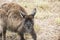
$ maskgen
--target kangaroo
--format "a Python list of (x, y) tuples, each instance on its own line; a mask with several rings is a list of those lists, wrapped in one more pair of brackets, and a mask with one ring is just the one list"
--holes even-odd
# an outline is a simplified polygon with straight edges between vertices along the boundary
[[(33, 39), (36, 40), (37, 37), (33, 27), (34, 25), (34, 17), (36, 13), (36, 8), (34, 9), (33, 10), (31, 14), (29, 15), (27, 15), (27, 12), (23, 9), (25, 8), (20, 7), (17, 3), (16, 5), (13, 3), (8, 3), (10, 4), (6, 4), (2, 5), (2, 8), (1, 9), (5, 10), (6, 13), (3, 15), (7, 15), (6, 19), (4, 16), (5, 20), (1, 21), (3, 22), (5, 26), (1, 26), (1, 28), (3, 32), (3, 40), (6, 40), (6, 36), (5, 38), (6, 34), (6, 30), (8, 30), (18, 33), (19, 36), (20, 34), (21, 39), (19, 40), (25, 40), (24, 37), (24, 33), (30, 33), (31, 34)], [(4, 7), (4, 5), (5, 5), (5, 6)], [(9, 6), (8, 7), (8, 5), (9, 5)], [(14, 5), (16, 6), (13, 6)], [(17, 5), (18, 5), (18, 6), (17, 7)], [(15, 7), (17, 8), (14, 8)], [(6, 11), (6, 9), (7, 9), (7, 10)], [(2, 15), (2, 17), (3, 17), (3, 16)], [(1, 22), (1, 24), (2, 24), (2, 23)]]

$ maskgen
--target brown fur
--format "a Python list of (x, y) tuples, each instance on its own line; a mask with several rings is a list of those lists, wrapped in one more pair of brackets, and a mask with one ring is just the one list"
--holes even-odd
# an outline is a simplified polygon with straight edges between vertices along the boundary
[[(3, 21), (6, 22), (7, 16), (5, 10), (1, 9), (0, 10), (0, 22), (3, 22)], [(0, 23), (0, 24), (1, 24), (2, 23)]]
[[(12, 31), (17, 32), (17, 28), (20, 26), (21, 22), (23, 19), (20, 14), (21, 11), (25, 13), (26, 14), (27, 14), (23, 7), (22, 7), (19, 5), (15, 3), (3, 3), (5, 4), (1, 5), (0, 10), (0, 16), (3, 18), (0, 18), (1, 19), (1, 23), (0, 24), (4, 26), (1, 27), (2, 30), (0, 30), (1, 33), (3, 29), (3, 36), (4, 40), (6, 40), (5, 36), (6, 34), (6, 29), (8, 29)], [(6, 18), (6, 19), (5, 20), (5, 18)]]
[[(17, 4), (16, 3), (6, 3), (4, 4), (1, 7), (2, 10), (0, 10), (1, 12), (0, 11), (1, 19), (0, 20), (2, 20), (2, 23), (0, 23), (2, 25), (3, 24), (3, 26), (2, 26), (3, 28), (0, 28), (3, 29), (3, 38), (4, 38), (4, 40), (6, 40), (5, 36), (6, 36), (6, 29), (12, 30), (11, 31), (16, 32), (21, 36), (21, 40), (25, 40), (23, 36), (25, 32), (28, 32), (28, 30), (31, 32), (31, 35), (32, 35), (33, 39), (36, 40), (36, 35), (33, 28), (33, 25), (34, 23), (32, 23), (33, 21), (32, 19), (35, 19), (33, 17), (34, 14), (33, 15), (27, 15), (27, 13), (24, 8)], [(32, 23), (32, 27), (31, 24), (30, 25), (29, 24), (27, 25), (28, 21), (26, 22), (25, 23), (27, 27), (25, 28), (24, 22), (27, 19), (27, 20), (31, 20), (31, 22), (29, 21), (30, 23)], [(27, 31), (26, 28), (28, 28), (28, 26), (31, 26), (32, 28), (30, 29), (30, 30), (28, 29)], [(22, 17), (23, 15), (25, 15), (25, 17)], [(21, 14), (22, 12), (23, 14)], [(31, 29), (33, 30), (31, 31)], [(34, 13), (34, 12), (33, 12)], [(4, 24), (3, 24), (4, 23)], [(24, 29), (25, 29), (25, 30)], [(26, 31), (25, 30), (26, 30)]]
[[(26, 14), (28, 13), (25, 11), (25, 9), (19, 5), (15, 3), (5, 3), (1, 5), (1, 9), (5, 10), (7, 13), (6, 14), (8, 16), (8, 23), (7, 23), (8, 25), (11, 29), (15, 30), (17, 25), (20, 24), (19, 22), (22, 20), (22, 17), (21, 18), (20, 11), (24, 12)], [(13, 16), (16, 16), (16, 18), (9, 18)], [(11, 26), (13, 27), (11, 28)], [(15, 28), (14, 28), (15, 27)], [(14, 29), (13, 28), (14, 28)]]
[[(0, 10), (0, 36), (3, 32), (5, 34), (5, 31), (7, 26), (7, 16), (5, 10), (1, 9)], [(4, 34), (4, 38), (5, 36)]]
[[(19, 5), (15, 3), (5, 3), (1, 5), (1, 9), (5, 10), (7, 13), (6, 14), (8, 17), (8, 21), (7, 19), (8, 23), (7, 22), (8, 25), (13, 31), (16, 30), (16, 26), (17, 26), (21, 23), (19, 23), (22, 19), (21, 14), (20, 16), (20, 11), (24, 12), (26, 15), (27, 13), (24, 8)], [(9, 18), (12, 17), (15, 16), (17, 18)], [(11, 27), (12, 25), (12, 29)], [(14, 27), (15, 27), (15, 28), (14, 29)]]
[(0, 17), (3, 18), (1, 17), (6, 17), (7, 15), (6, 16), (6, 11), (2, 9), (0, 9)]
[(19, 4), (13, 3), (3, 3), (5, 4), (1, 5), (1, 8), (8, 12), (10, 9), (15, 9), (20, 10), (25, 13), (26, 13), (25, 9), (21, 6)]
[(19, 11), (15, 9), (11, 9), (10, 11), (9, 9), (8, 15), (9, 13), (8, 18), (8, 24), (7, 24), (9, 28), (11, 28), (12, 31), (16, 31), (17, 27), (22, 23), (20, 22), (24, 19), (20, 16), (20, 11)]

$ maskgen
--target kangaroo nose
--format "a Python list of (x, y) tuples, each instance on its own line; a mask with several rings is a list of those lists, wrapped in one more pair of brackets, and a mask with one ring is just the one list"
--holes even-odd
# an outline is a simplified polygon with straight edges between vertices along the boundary
[(29, 22), (27, 22), (27, 26), (30, 26), (31, 23)]

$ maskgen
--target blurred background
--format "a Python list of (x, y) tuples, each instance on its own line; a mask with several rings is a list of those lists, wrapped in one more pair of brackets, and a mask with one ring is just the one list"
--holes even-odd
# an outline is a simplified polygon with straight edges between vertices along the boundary
[[(1, 4), (8, 2), (6, 3), (13, 2), (17, 3), (23, 7), (24, 7), (28, 14), (30, 14), (33, 9), (36, 8), (37, 8), (37, 12), (35, 18), (35, 23), (34, 28), (37, 35), (37, 40), (60, 40), (60, 0), (0, 0), (0, 5), (3, 5)], [(16, 33), (8, 31), (7, 32), (6, 36), (7, 35), (6, 39), (7, 37), (7, 40), (19, 40), (19, 37)], [(28, 40), (32, 40), (31, 36), (30, 35), (29, 33), (25, 38)]]

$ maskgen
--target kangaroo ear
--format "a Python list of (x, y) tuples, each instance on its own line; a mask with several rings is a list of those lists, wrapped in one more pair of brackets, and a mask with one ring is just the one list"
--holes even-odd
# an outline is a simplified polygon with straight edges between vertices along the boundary
[(26, 15), (24, 12), (20, 11), (20, 14), (24, 19)]
[(34, 17), (36, 13), (36, 8), (34, 8), (32, 12), (32, 14), (29, 14), (33, 17)]

